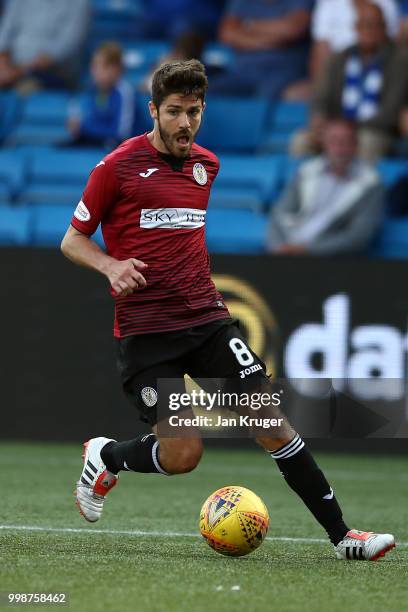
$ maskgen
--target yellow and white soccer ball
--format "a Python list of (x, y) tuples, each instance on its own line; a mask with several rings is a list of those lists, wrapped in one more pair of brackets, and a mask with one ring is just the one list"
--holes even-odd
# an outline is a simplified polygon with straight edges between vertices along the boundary
[(200, 518), (200, 532), (207, 542), (215, 551), (228, 556), (242, 556), (251, 552), (260, 546), (266, 535), (269, 525), (269, 516), (268, 511), (264, 503), (255, 493), (248, 489), (240, 486), (226, 486), (211, 494), (201, 507)]

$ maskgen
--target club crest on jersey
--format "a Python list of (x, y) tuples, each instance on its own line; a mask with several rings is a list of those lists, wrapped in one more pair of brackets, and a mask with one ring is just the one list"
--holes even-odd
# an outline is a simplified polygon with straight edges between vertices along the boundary
[(154, 388), (150, 387), (144, 387), (141, 392), (141, 396), (144, 403), (149, 407), (153, 407), (157, 402), (157, 392)]
[(196, 163), (193, 168), (193, 175), (197, 183), (201, 185), (205, 185), (206, 184), (208, 179), (206, 170), (204, 166), (200, 163)]

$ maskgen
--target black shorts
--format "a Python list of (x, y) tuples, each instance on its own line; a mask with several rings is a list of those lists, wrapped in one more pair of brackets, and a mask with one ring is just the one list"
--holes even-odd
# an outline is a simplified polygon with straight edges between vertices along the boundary
[(181, 330), (162, 333), (129, 336), (117, 341), (117, 363), (124, 391), (129, 400), (138, 410), (141, 420), (153, 426), (157, 423), (157, 387), (159, 379), (177, 379), (180, 393), (185, 393), (183, 376), (187, 374), (200, 384), (200, 379), (224, 379), (235, 380), (248, 389), (254, 384), (254, 380), (267, 377), (265, 365), (249, 347), (235, 320), (227, 318), (219, 320), (203, 325)]

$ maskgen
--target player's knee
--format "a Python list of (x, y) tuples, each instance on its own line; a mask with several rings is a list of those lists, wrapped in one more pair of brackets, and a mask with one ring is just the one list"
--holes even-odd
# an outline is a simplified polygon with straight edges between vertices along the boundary
[(195, 469), (201, 458), (203, 451), (203, 446), (201, 440), (186, 440), (186, 443), (179, 446), (178, 448), (172, 449), (172, 452), (168, 452), (160, 455), (160, 461), (164, 469), (170, 474), (180, 474), (189, 472)]

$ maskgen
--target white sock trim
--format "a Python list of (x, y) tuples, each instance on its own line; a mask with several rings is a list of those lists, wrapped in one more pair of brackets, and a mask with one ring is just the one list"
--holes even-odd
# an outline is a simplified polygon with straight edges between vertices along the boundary
[(270, 453), (272, 458), (277, 459), (284, 459), (289, 458), (293, 456), (299, 452), (305, 445), (304, 441), (300, 437), (297, 433), (292, 441), (291, 441), (276, 451)]
[(161, 466), (160, 466), (157, 455), (158, 451), (159, 441), (157, 440), (154, 444), (152, 448), (152, 456), (153, 462), (158, 472), (164, 475), (169, 475), (166, 471), (165, 472)]

